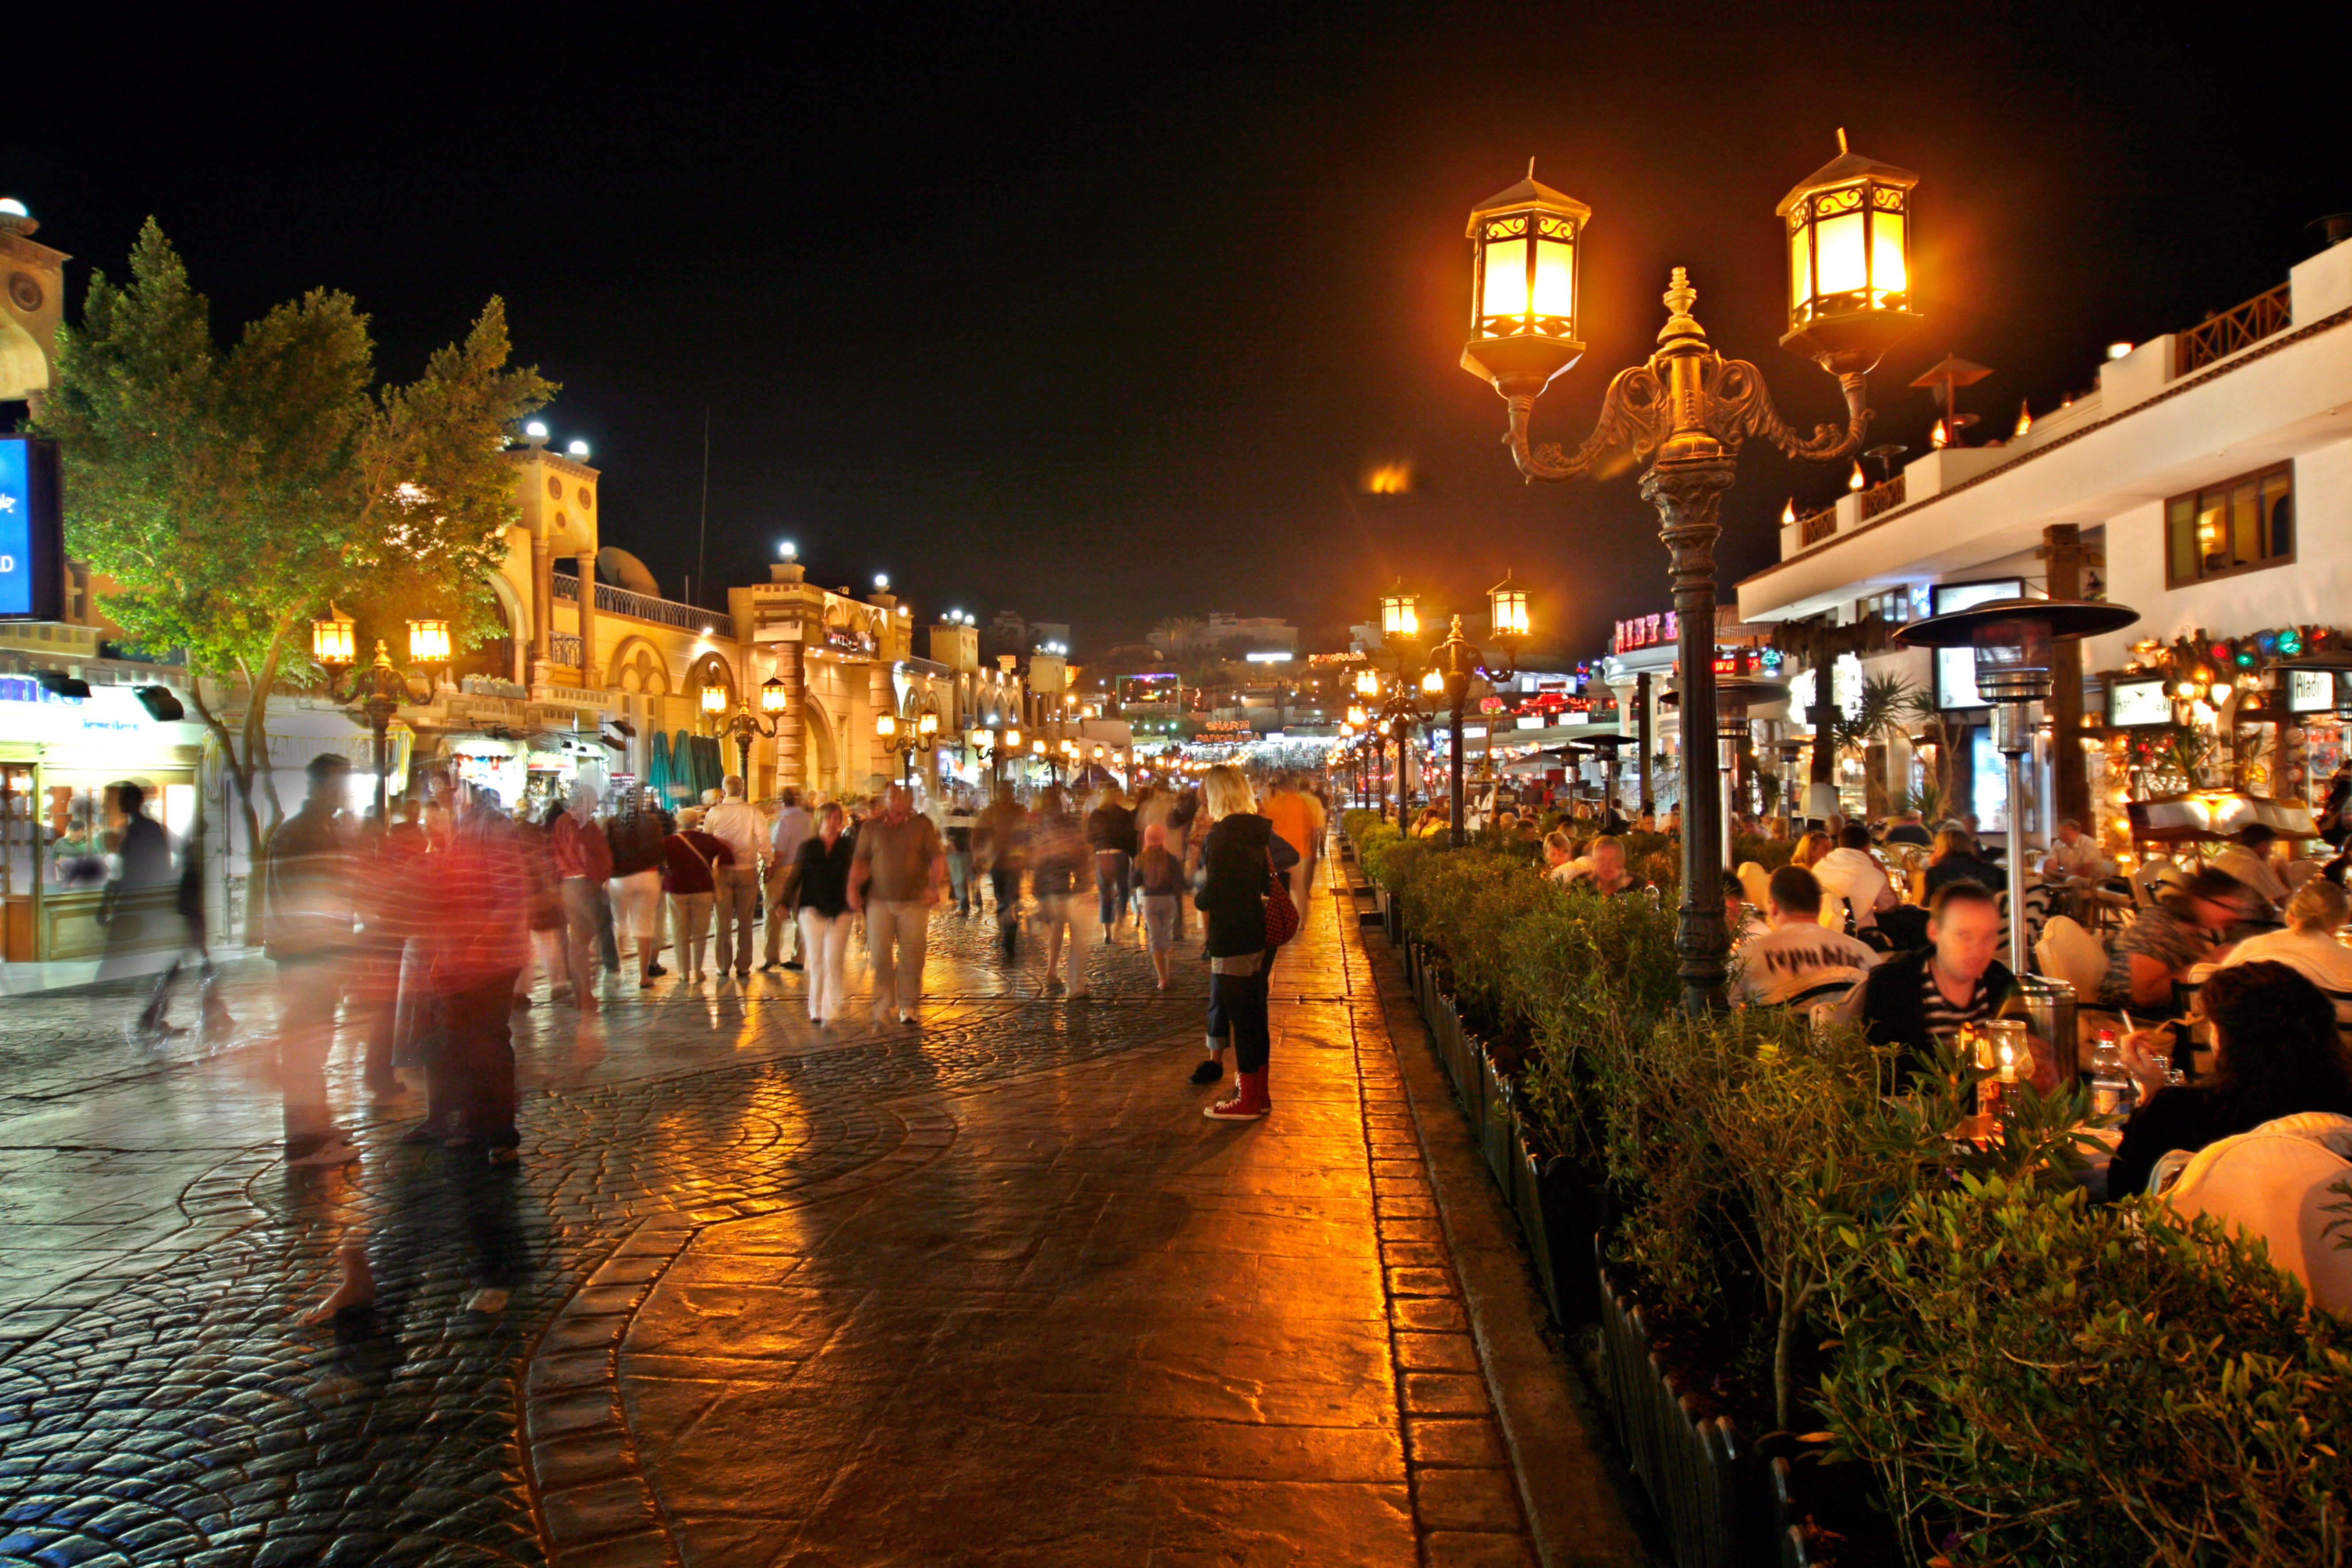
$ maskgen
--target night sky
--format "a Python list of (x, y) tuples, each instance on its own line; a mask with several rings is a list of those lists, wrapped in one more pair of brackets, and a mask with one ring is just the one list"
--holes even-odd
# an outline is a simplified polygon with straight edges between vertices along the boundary
[[(1435, 608), (1475, 597), (1508, 566), (1533, 588), (1538, 625), (1571, 655), (1600, 651), (1612, 618), (1664, 607), (1664, 553), (1632, 483), (1524, 488), (1499, 446), (1503, 405), (1456, 364), (1467, 317), (1466, 209), (1526, 170), (1595, 208), (1584, 275), (1588, 355), (1538, 406), (1541, 437), (1580, 437), (1611, 373), (1648, 353), (1669, 267), (1688, 265), (1716, 346), (1759, 363), (1792, 423), (1837, 412), (1830, 378), (1778, 347), (1785, 284), (1774, 203), (1850, 133), (1856, 150), (1918, 171), (1916, 273), (1927, 327), (1874, 377), (1880, 439), (1925, 447), (1932, 409), (1909, 380), (1948, 350), (1998, 370), (1961, 398), (1986, 437), (2091, 384), (2104, 343), (2181, 328), (2271, 287), (2317, 244), (2304, 225), (2352, 204), (2334, 52), (2296, 46), (2288, 13), (2205, 13), (2194, 33), (2168, 7), (1548, 7), (1521, 5), (1040, 12), (1053, 21), (908, 7), (835, 30), (803, 6), (744, 31), (677, 9), (381, 14), (390, 29), (333, 37), (312, 13), (173, 37), (68, 9), (17, 33), (0, 126), (0, 192), (23, 198), (77, 267), (119, 273), (139, 221), (152, 213), (183, 250), (223, 331), (313, 285), (348, 289), (373, 316), (387, 372), (407, 377), (495, 292), (508, 300), (519, 355), (564, 384), (547, 417), (558, 443), (584, 437), (604, 473), (604, 542), (639, 552), (673, 596), (694, 564), (708, 409), (709, 579), (751, 580), (790, 536), (819, 582), (861, 586), (886, 570), (925, 617), (950, 607), (1072, 622), (1082, 653), (1172, 614), (1274, 614), (1336, 632), (1399, 573)], [(1727, 510), (1726, 584), (1769, 562), (1782, 503), (1822, 504), (1845, 479), (1751, 447)], [(1360, 494), (1371, 467), (1410, 461), (1412, 495)]]

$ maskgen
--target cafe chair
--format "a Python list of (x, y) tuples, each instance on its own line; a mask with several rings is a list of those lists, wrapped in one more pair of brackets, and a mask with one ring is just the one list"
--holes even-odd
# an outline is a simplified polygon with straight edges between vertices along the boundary
[(2040, 939), (2034, 948), (2038, 967), (2044, 975), (2065, 982), (2074, 990), (2078, 1003), (2095, 1003), (2108, 968), (2109, 954), (2100, 940), (2070, 916), (2057, 915), (2044, 922)]
[(1737, 869), (1737, 877), (1747, 902), (1760, 910), (1768, 909), (1769, 873), (1757, 862), (1751, 860), (1741, 863)]
[(2184, 1219), (2205, 1214), (2233, 1231), (2265, 1243), (2272, 1263), (2303, 1281), (2315, 1305), (2338, 1312), (2352, 1312), (2352, 1250), (2339, 1247), (2330, 1226), (2340, 1226), (2342, 1217), (2328, 1207), (2343, 1200), (2336, 1188), (2352, 1179), (2352, 1117), (2314, 1112), (2277, 1119), (2248, 1132), (2222, 1139), (2190, 1155), (2162, 1197)]

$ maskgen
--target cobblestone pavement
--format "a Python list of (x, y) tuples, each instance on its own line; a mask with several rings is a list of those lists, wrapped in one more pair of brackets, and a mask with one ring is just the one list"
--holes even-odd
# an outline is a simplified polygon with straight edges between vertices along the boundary
[[(1527, 1561), (1524, 1538), (1377, 1013), (1327, 898), (1277, 971), (1276, 1117), (1248, 1130), (1208, 1124), (1185, 1083), (1206, 984), (1196, 962), (1163, 994), (1131, 943), (1097, 951), (1093, 1000), (1042, 995), (1042, 954), (1001, 965), (985, 923), (939, 918), (921, 1029), (811, 1029), (795, 975), (613, 995), (597, 1019), (540, 1004), (519, 1032), (525, 1158), (501, 1170), (467, 1153), (399, 1143), (399, 1106), (352, 1117), (366, 1158), (335, 1172), (289, 1172), (273, 1154), (278, 1098), (263, 1065), (272, 1003), (260, 973), (227, 982), (236, 1037), (139, 1059), (121, 1041), (121, 997), (12, 999), (0, 1017), (0, 1563), (736, 1563)], [(365, 1247), (380, 1299), (324, 1330), (294, 1320), (332, 1285), (343, 1247)], [(337, 1104), (360, 1106), (347, 1044), (337, 1050)], [(486, 1286), (511, 1291), (503, 1311), (468, 1310)]]

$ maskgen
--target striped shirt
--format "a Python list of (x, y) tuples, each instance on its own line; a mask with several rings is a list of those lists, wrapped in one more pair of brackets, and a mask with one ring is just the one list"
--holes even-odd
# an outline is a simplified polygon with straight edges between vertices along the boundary
[(1927, 1031), (1940, 1042), (1948, 1043), (1962, 1026), (1982, 1023), (1992, 1016), (1993, 1008), (1985, 975), (1977, 977), (1967, 1004), (1955, 1005), (1946, 995), (1937, 981), (1937, 966), (1932, 957), (1922, 967), (1921, 994)]

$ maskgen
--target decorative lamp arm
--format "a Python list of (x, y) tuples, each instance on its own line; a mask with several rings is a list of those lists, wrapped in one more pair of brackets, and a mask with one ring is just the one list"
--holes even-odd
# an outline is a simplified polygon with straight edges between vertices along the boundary
[(1808, 437), (1801, 437), (1779, 416), (1760, 373), (1749, 361), (1724, 361), (1717, 389), (1727, 426), (1717, 433), (1734, 446), (1740, 436), (1752, 435), (1767, 439), (1790, 458), (1824, 463), (1845, 458), (1860, 449), (1874, 415), (1867, 405), (1867, 374), (1860, 371), (1837, 374), (1848, 406), (1847, 425), (1822, 424)]
[(1524, 394), (1508, 396), (1509, 427), (1505, 439), (1522, 475), (1529, 480), (1563, 481), (1584, 476), (1602, 454), (1621, 450), (1636, 462), (1654, 450), (1668, 434), (1665, 386), (1651, 363), (1622, 370), (1611, 381), (1596, 426), (1570, 458), (1556, 443), (1531, 446), (1528, 430), (1535, 396)]

